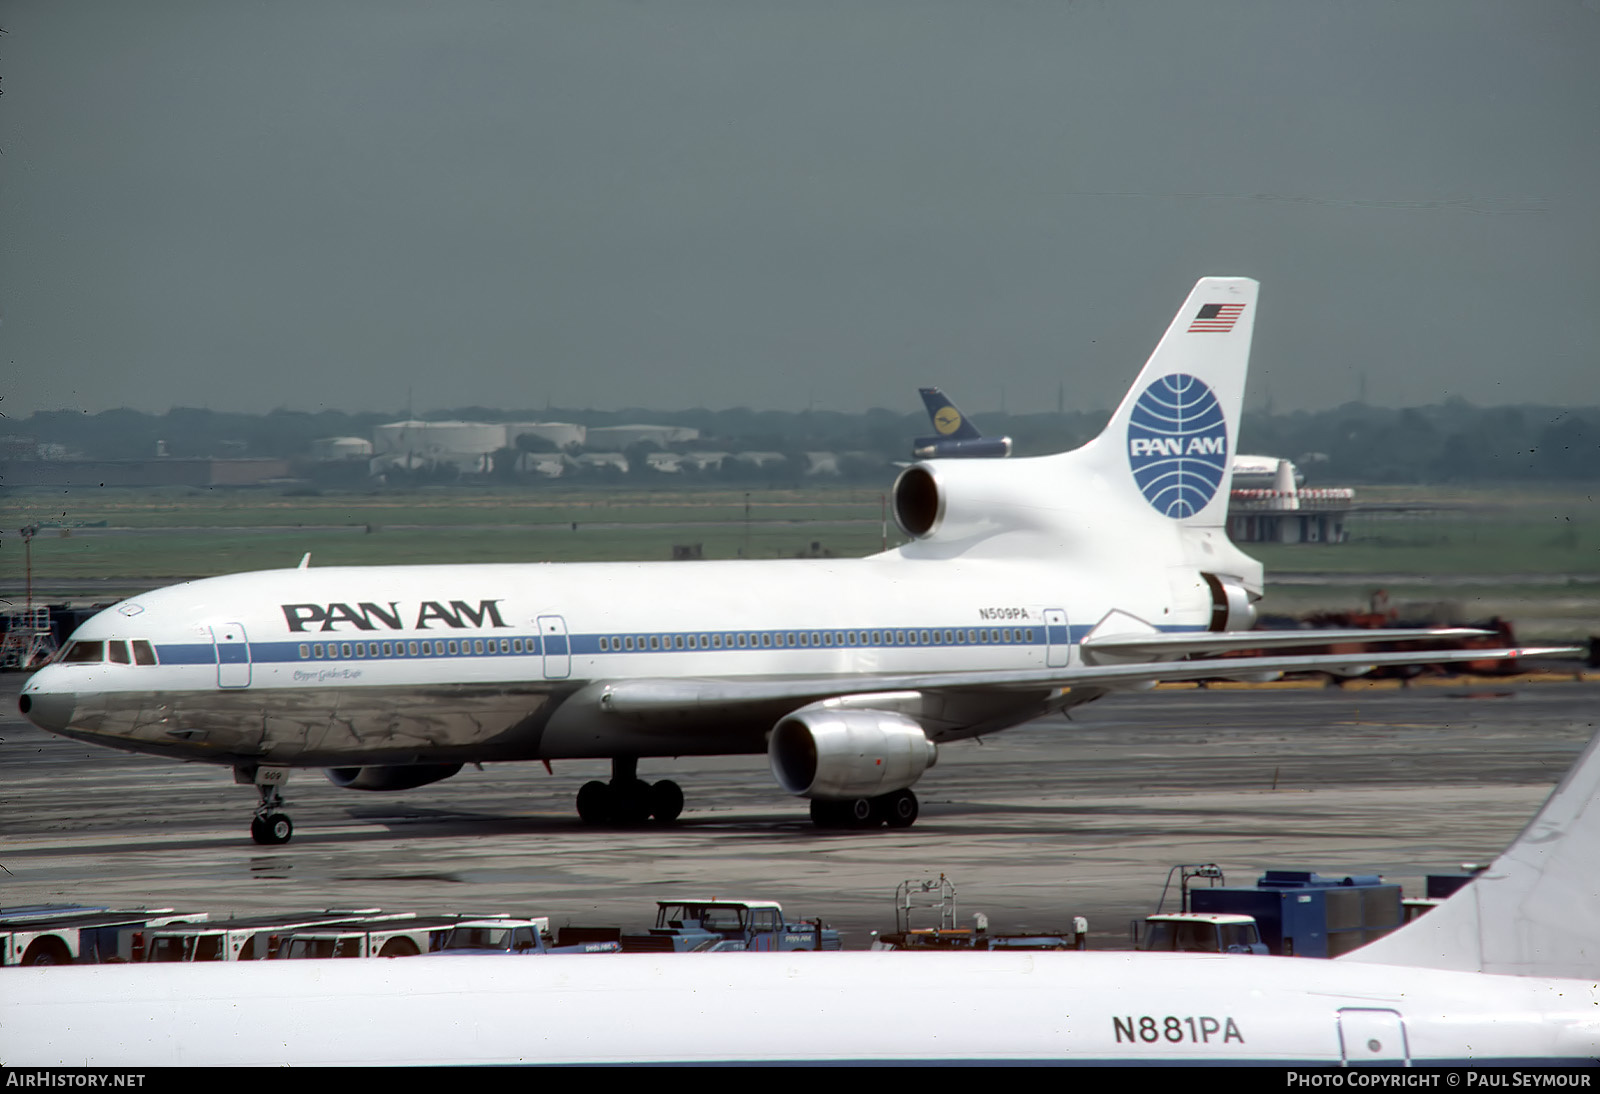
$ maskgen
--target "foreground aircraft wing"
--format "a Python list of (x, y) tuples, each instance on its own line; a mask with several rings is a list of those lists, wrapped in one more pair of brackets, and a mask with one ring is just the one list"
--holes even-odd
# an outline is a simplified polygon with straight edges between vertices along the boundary
[[(833, 676), (801, 677), (636, 679), (602, 685), (599, 703), (612, 713), (645, 715), (660, 712), (760, 704), (786, 700), (803, 701), (886, 692), (1005, 690), (1021, 691), (1066, 688), (1129, 689), (1160, 683), (1224, 678), (1261, 679), (1298, 671), (1317, 671), (1357, 676), (1380, 666), (1511, 659), (1579, 652), (1571, 647), (1507, 647), (1491, 649), (1408, 651), (1365, 651), (1077, 666), (1023, 670), (995, 670), (909, 674), (860, 674), (848, 679)], [(1375, 631), (1362, 632), (1365, 641), (1379, 641)]]

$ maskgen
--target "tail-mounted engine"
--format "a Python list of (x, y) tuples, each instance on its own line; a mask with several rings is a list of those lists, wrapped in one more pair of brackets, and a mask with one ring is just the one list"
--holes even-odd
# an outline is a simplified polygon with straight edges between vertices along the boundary
[(1247, 630), (1254, 626), (1257, 612), (1246, 588), (1234, 578), (1202, 573), (1202, 577), (1210, 590), (1212, 601), (1212, 610), (1208, 630), (1215, 632)]
[(943, 509), (943, 500), (938, 481), (928, 468), (913, 465), (898, 476), (893, 488), (893, 513), (897, 526), (907, 535), (918, 538), (928, 535), (939, 525)]
[(1039, 527), (1044, 509), (1039, 499), (1045, 495), (1033, 469), (1026, 461), (974, 460), (915, 464), (901, 472), (892, 490), (892, 510), (898, 528), (913, 539), (952, 539)]
[(459, 772), (463, 764), (452, 764), (348, 767), (326, 769), (325, 773), (330, 782), (342, 788), (367, 791), (396, 791), (412, 789), (448, 778)]
[(828, 799), (869, 798), (909, 787), (936, 761), (937, 749), (917, 723), (897, 713), (864, 709), (840, 709), (819, 704), (799, 710), (779, 721), (769, 740), (769, 761), (776, 780), (785, 791), (798, 796)]

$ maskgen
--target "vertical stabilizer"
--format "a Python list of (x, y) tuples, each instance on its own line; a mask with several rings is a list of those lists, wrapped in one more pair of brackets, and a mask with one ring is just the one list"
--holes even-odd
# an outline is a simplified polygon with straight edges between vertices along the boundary
[(948, 396), (938, 388), (920, 388), (919, 393), (925, 405), (931, 422), (939, 438), (958, 440), (969, 440), (981, 438), (982, 434), (962, 413)]
[(1138, 495), (1158, 514), (1185, 525), (1219, 527), (1225, 524), (1232, 456), (1236, 448), (1259, 285), (1249, 278), (1207, 277), (1197, 283), (1102, 434), (1088, 447), (1098, 471)]
[(1596, 737), (1514, 843), (1486, 870), (1441, 905), (1410, 924), (1346, 956), (1342, 960), (1541, 977), (1600, 978), (1600, 736)]
[(1009, 437), (986, 437), (955, 405), (939, 388), (920, 388), (920, 392), (936, 434), (914, 438), (912, 452), (917, 458), (1004, 458), (1011, 454), (1011, 441)]

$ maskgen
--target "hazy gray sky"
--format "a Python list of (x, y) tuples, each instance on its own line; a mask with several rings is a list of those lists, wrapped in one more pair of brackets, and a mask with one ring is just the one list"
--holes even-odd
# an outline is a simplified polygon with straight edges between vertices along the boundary
[(1123, 3), (746, 0), (307, 2), (12, 0), (0, 9), (0, 308), (1, 411), (14, 417), (42, 408), (380, 409), (463, 405), (916, 408), (915, 387), (937, 382), (971, 408), (1054, 408), (1060, 383), (1073, 407), (1115, 402), (1197, 276), (1242, 273), (1263, 281), (1250, 404), (1316, 408), (1354, 399), (1364, 373), (1370, 402), (1600, 403), (1600, 4), (1595, 0)]

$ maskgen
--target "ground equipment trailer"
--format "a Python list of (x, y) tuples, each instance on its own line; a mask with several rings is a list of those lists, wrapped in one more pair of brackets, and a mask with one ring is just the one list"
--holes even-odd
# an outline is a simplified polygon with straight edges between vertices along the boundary
[(1487, 868), (1486, 865), (1463, 863), (1459, 872), (1425, 875), (1425, 896), (1418, 898), (1406, 898), (1402, 901), (1404, 922), (1408, 923), (1439, 906)]
[(398, 913), (379, 922), (332, 925), (273, 932), (267, 935), (266, 950), (269, 959), (314, 959), (417, 956), (436, 950), (446, 934), (463, 922), (464, 917), (457, 915), (419, 917), (411, 913)]
[(359, 924), (397, 918), (374, 909), (333, 909), (316, 912), (283, 913), (216, 921), (194, 926), (172, 927), (138, 933), (144, 936), (135, 940), (143, 953), (142, 960), (154, 962), (185, 962), (253, 960), (268, 958), (274, 945), (273, 934), (281, 936), (295, 930), (350, 924)]
[(142, 960), (138, 945), (142, 930), (173, 924), (193, 924), (207, 921), (207, 913), (179, 913), (170, 908), (121, 910), (40, 906), (28, 909), (11, 909), (0, 923), (0, 966), (86, 964)]
[[(955, 886), (945, 874), (935, 879), (908, 879), (898, 884), (895, 897), (895, 932), (881, 935), (875, 931), (871, 948), (875, 950), (1080, 950), (1086, 948), (1088, 925), (1083, 917), (1075, 917), (1072, 930), (1029, 931), (1009, 933), (989, 933), (987, 916), (983, 912), (973, 913), (974, 927), (959, 928)], [(913, 926), (916, 921), (936, 920), (936, 926)]]

